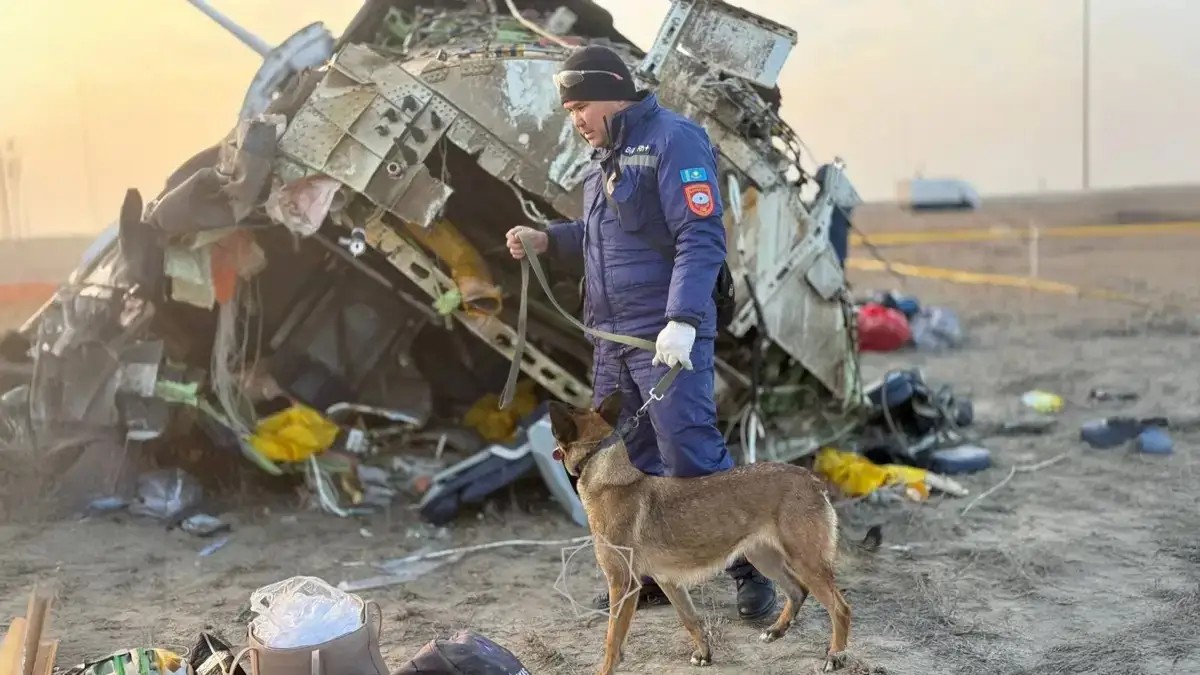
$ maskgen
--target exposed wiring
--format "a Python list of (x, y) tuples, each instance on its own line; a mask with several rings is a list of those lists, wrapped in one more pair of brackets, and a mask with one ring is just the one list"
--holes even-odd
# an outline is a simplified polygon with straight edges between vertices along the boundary
[(532, 222), (544, 226), (550, 222), (548, 218), (540, 212), (534, 203), (525, 197), (519, 187), (510, 181), (505, 181), (516, 197), (521, 207), (524, 216)]
[(860, 236), (860, 241), (868, 250), (873, 257), (882, 264), (887, 272), (897, 278), (903, 285), (907, 283), (907, 277), (895, 270), (891, 263), (870, 240), (862, 230), (857, 227), (848, 217), (847, 221), (851, 230)]
[(514, 18), (525, 27), (536, 34), (561, 46), (566, 49), (573, 50), (575, 46), (558, 37), (546, 31), (535, 23), (522, 16), (514, 4), (513, 0), (505, 0), (508, 8)]
[(756, 322), (756, 334), (752, 345), (750, 399), (747, 418), (743, 424), (743, 450), (746, 456), (747, 463), (754, 463), (757, 459), (757, 438), (761, 434), (769, 445), (765, 427), (761, 420), (761, 408), (760, 385), (764, 351), (769, 343), (769, 336), (763, 309), (755, 290), (753, 281), (749, 273), (743, 275), (747, 290), (755, 312)]
[(521, 539), (496, 541), (477, 545), (448, 549), (426, 553), (415, 554), (387, 561), (384, 566), (391, 571), (400, 566), (417, 562), (452, 557), (499, 548), (522, 546), (571, 546), (590, 543), (593, 539), (589, 535), (565, 540), (543, 540)]

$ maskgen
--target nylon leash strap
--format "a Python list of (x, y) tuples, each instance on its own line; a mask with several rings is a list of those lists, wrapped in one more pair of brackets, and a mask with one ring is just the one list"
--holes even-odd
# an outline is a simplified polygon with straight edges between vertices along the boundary
[[(521, 283), (516, 342), (507, 379), (499, 400), (499, 410), (508, 408), (514, 396), (525, 346), (528, 314), (529, 277), (531, 269), (539, 284), (554, 308), (573, 326), (582, 332), (594, 337), (652, 352), (656, 351), (655, 344), (648, 340), (595, 329), (586, 326), (563, 308), (556, 299), (544, 270), (532, 245), (522, 233), (517, 236), (525, 252), (521, 262)], [(649, 398), (639, 411), (639, 418), (651, 401), (660, 400), (681, 371), (683, 365), (675, 364), (651, 389)]]

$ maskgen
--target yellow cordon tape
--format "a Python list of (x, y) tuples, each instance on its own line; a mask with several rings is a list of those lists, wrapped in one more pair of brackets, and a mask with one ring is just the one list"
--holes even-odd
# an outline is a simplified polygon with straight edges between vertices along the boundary
[[(868, 233), (865, 241), (876, 246), (896, 246), (918, 244), (954, 243), (1031, 239), (1032, 229), (1018, 225), (1005, 225), (987, 228), (930, 229), (910, 231)], [(1145, 224), (1066, 226), (1037, 228), (1038, 238), (1085, 238), (1122, 237), (1159, 234), (1200, 234), (1200, 221), (1182, 221), (1169, 223)], [(851, 234), (850, 244), (864, 244), (864, 239), (860, 234)]]
[(1128, 295), (1103, 289), (1088, 289), (1065, 283), (1019, 276), (989, 273), (982, 273), (946, 268), (913, 265), (904, 263), (887, 263), (871, 259), (846, 259), (847, 268), (863, 271), (890, 272), (903, 276), (932, 279), (962, 284), (1009, 287), (1080, 297), (1085, 297), (1129, 303), (1145, 307), (1153, 306), (1153, 303)]

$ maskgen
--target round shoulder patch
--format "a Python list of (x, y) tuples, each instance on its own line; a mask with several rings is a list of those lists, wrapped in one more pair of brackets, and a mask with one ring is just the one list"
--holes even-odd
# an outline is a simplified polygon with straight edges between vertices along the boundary
[(706, 217), (710, 215), (715, 211), (714, 198), (711, 187), (708, 183), (692, 183), (684, 186), (684, 195), (688, 208), (695, 214), (700, 217)]

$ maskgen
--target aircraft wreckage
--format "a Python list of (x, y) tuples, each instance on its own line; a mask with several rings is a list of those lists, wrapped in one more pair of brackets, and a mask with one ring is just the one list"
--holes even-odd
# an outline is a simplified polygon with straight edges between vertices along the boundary
[[(795, 460), (853, 430), (863, 416), (852, 306), (829, 228), (860, 201), (837, 161), (811, 172), (801, 166), (801, 141), (780, 117), (777, 76), (797, 38), (792, 30), (717, 0), (673, 0), (653, 46), (645, 53), (614, 30), (610, 14), (588, 0), (370, 0), (339, 39), (322, 42), (319, 23), (281, 47), (284, 61), (317, 51), (316, 67), (278, 68), (269, 55), (229, 136), (185, 162), (151, 201), (130, 189), (118, 219), (58, 294), (22, 330), (34, 360), (32, 381), (5, 396), (7, 433), (55, 456), (60, 485), (74, 470), (73, 495), (87, 499), (129, 488), (129, 449), (175, 448), (198, 428), (208, 442), (275, 474), (302, 473), (325, 509), (345, 516), (410, 493), (427, 519), (439, 523), (535, 468), (577, 522), (584, 518), (564, 471), (553, 460), (544, 402), (551, 398), (588, 405), (591, 347), (536, 288), (531, 289), (527, 344), (520, 363), (523, 380), (511, 410), (496, 406), (514, 348), (520, 267), (506, 254), (503, 235), (512, 225), (581, 217), (582, 184), (592, 154), (559, 104), (551, 77), (575, 45), (603, 43), (622, 53), (645, 88), (704, 126), (717, 146), (729, 257), (740, 308), (718, 343), (718, 408), (739, 461)], [(552, 269), (555, 297), (567, 309), (580, 304), (578, 272)]]

